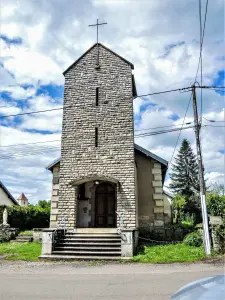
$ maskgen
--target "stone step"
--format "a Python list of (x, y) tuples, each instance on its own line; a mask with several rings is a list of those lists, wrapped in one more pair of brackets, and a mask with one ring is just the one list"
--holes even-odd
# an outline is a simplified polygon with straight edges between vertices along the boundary
[(113, 246), (111, 247), (121, 246), (121, 242), (111, 242), (113, 243), (107, 242), (84, 242), (86, 243), (82, 242), (72, 242), (74, 243), (68, 242), (61, 242), (57, 243), (57, 246), (85, 246), (83, 245), (88, 246), (94, 246), (98, 247), (99, 245), (99, 247), (104, 246)]
[(83, 251), (109, 251), (111, 252), (118, 251), (116, 252), (121, 251), (121, 247), (98, 247), (82, 246), (79, 247), (75, 246), (66, 246), (68, 247), (63, 246), (59, 246), (57, 245), (54, 249), (54, 251), (74, 251), (78, 250)]
[(106, 239), (90, 239), (92, 238), (86, 239), (82, 239), (76, 238), (78, 239), (72, 238), (74, 239), (62, 239), (58, 242), (61, 243), (67, 243), (65, 244), (72, 243), (91, 243), (89, 242), (94, 243), (121, 243), (121, 241), (120, 240)]
[(32, 240), (18, 239), (14, 239), (16, 240), (11, 240), (11, 242), (19, 242), (23, 243), (32, 242)]
[(104, 238), (110, 237), (115, 238), (119, 238), (121, 237), (117, 234), (111, 233), (113, 234), (99, 233), (85, 233), (79, 234), (81, 233), (71, 234), (68, 233), (64, 236), (67, 237), (80, 237), (85, 238), (90, 237), (94, 237), (98, 238), (99, 237), (103, 238), (106, 237)]
[(77, 250), (71, 251), (64, 250), (60, 251), (53, 251), (52, 254), (55, 255), (77, 255), (77, 256), (81, 255), (85, 256), (87, 254), (94, 256), (96, 255), (101, 256), (103, 255), (108, 256), (121, 255), (121, 251), (98, 251), (94, 252), (88, 251), (81, 251)]
[(31, 238), (17, 237), (16, 236), (16, 240), (21, 240), (30, 241), (34, 240)]
[(87, 255), (86, 256), (80, 255), (66, 255), (60, 254), (62, 255), (57, 255), (51, 254), (53, 255), (43, 255), (39, 256), (39, 259), (44, 260), (53, 260), (51, 261), (60, 260), (66, 261), (80, 260), (92, 260), (90, 261), (97, 260), (107, 260), (111, 261), (118, 260), (131, 260), (131, 258), (129, 258), (118, 256), (105, 256), (101, 255), (97, 256)]
[(76, 233), (85, 233), (89, 234), (94, 233), (104, 233), (108, 234), (113, 233), (117, 233), (117, 228), (77, 228), (76, 231)]
[(33, 236), (31, 235), (20, 234), (16, 237), (29, 238), (33, 238)]

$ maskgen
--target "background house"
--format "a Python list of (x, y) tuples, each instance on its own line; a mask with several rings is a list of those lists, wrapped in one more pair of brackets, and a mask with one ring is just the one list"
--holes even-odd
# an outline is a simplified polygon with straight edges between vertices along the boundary
[(23, 192), (17, 199), (18, 204), (21, 206), (27, 206), (29, 204), (28, 199)]
[(17, 201), (15, 199), (8, 190), (2, 182), (0, 180), (0, 205), (8, 205), (6, 206), (18, 205)]

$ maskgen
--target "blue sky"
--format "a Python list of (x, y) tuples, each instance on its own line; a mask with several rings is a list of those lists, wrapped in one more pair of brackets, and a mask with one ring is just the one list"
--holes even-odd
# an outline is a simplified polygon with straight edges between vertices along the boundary
[[(193, 84), (199, 56), (199, 32), (198, 5), (195, 0), (191, 0), (184, 4), (183, 1), (175, 0), (171, 1), (101, 0), (70, 1), (66, 0), (44, 1), (2, 0), (3, 11), (0, 41), (1, 56), (0, 61), (0, 116), (16, 114), (30, 111), (54, 109), (62, 107), (64, 78), (62, 72), (90, 47), (96, 42), (96, 32), (88, 27), (98, 18), (108, 24), (100, 29), (100, 41), (134, 64), (134, 73), (138, 94), (143, 94), (189, 86)], [(32, 204), (41, 199), (50, 199), (51, 189), (51, 175), (44, 167), (59, 156), (62, 115), (61, 109), (50, 112), (6, 118), (0, 118), (0, 154), (2, 169), (0, 179), (15, 197), (24, 192)], [(174, 93), (143, 97), (134, 100), (134, 112), (135, 130), (181, 124), (191, 93)], [(213, 4), (209, 3), (203, 51), (203, 85), (224, 85), (225, 60), (224, 55), (224, 0), (214, 0)], [(224, 127), (204, 127), (202, 131), (203, 155), (208, 181), (223, 181), (224, 135)], [(178, 131), (167, 134), (142, 138), (136, 138), (135, 142), (169, 161), (176, 143)], [(203, 116), (207, 119), (223, 121), (224, 91), (203, 90)], [(179, 145), (183, 138), (188, 138), (195, 150), (194, 130), (190, 129), (182, 132)], [(193, 112), (190, 106), (185, 122), (193, 122)], [(207, 125), (224, 124), (222, 123), (210, 123), (203, 119), (203, 124)], [(199, 101), (201, 96), (198, 90), (197, 96)], [(202, 0), (202, 8), (206, 1)], [(170, 182), (168, 176), (166, 186)]]

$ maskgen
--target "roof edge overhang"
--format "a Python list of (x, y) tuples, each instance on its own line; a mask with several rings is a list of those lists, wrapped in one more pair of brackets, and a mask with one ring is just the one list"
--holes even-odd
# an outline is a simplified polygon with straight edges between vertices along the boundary
[(8, 190), (2, 182), (0, 180), (0, 187), (4, 190), (8, 197), (15, 205), (20, 205), (18, 203)]
[(59, 157), (59, 158), (53, 161), (50, 165), (46, 166), (46, 168), (44, 169), (52, 171), (55, 165), (59, 163), (60, 163), (61, 157)]
[(166, 167), (168, 167), (168, 161), (167, 161), (153, 153), (140, 146), (136, 144), (134, 144), (134, 149), (142, 154), (143, 154), (148, 157), (153, 159), (159, 162)]
[[(162, 164), (164, 168), (162, 169), (166, 171), (168, 167), (168, 161), (167, 161), (151, 152), (136, 144), (134, 144), (134, 149), (143, 155), (144, 155), (148, 158), (153, 159), (156, 161), (157, 161)], [(55, 165), (59, 163), (60, 163), (61, 157), (52, 162), (51, 164), (46, 167), (46, 169), (52, 171)]]

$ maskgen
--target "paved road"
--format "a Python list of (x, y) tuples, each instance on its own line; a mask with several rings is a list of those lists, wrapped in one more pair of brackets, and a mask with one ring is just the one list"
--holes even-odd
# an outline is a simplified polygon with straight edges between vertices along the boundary
[(194, 280), (213, 275), (224, 273), (224, 264), (197, 264), (181, 265), (179, 264), (165, 265), (108, 264), (78, 263), (55, 264), (57, 263), (46, 263), (0, 262), (0, 300), (75, 300), (129, 300), (150, 300), (168, 300), (173, 293), (187, 283)]

